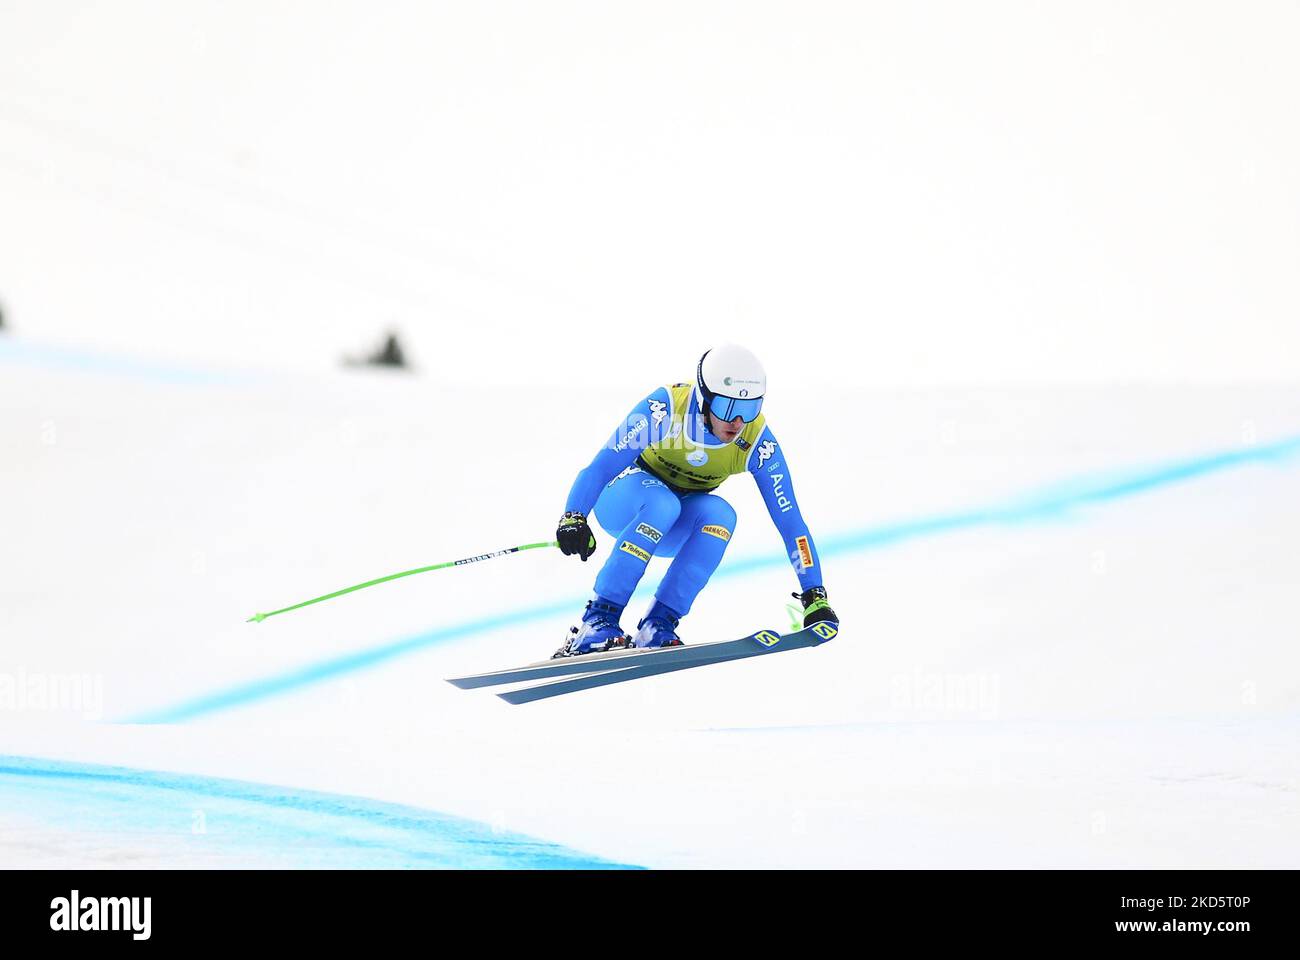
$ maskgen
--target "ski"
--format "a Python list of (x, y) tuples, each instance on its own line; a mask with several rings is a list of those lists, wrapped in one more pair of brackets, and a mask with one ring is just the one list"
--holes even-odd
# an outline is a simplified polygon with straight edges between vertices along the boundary
[(675, 662), (689, 662), (721, 656), (725, 657), (750, 647), (750, 637), (741, 640), (659, 649), (626, 649), (547, 660), (520, 668), (449, 679), (450, 683), (463, 689), (547, 679), (570, 675), (600, 672), (633, 666), (660, 657), (668, 657)]
[(771, 630), (763, 630), (738, 640), (649, 650), (622, 650), (549, 660), (519, 668), (448, 679), (450, 683), (462, 689), (472, 689), (486, 686), (541, 681), (537, 686), (500, 695), (510, 703), (521, 703), (589, 688), (687, 668), (817, 645), (835, 637), (839, 626), (829, 622), (822, 622), (792, 634), (783, 635)]
[[(551, 659), (538, 662), (519, 668), (496, 671), (447, 679), (449, 683), (462, 689), (467, 689), (608, 670), (630, 665), (626, 661), (635, 661), (658, 652), (669, 652), (643, 649), (620, 649), (612, 651)], [(691, 647), (675, 647), (668, 650), (683, 651), (689, 649), (697, 652), (705, 647), (729, 646), (729, 642)]]
[(657, 663), (653, 662), (552, 680), (499, 693), (496, 695), (510, 704), (517, 705), (607, 685), (739, 659), (743, 659), (751, 653), (738, 656), (670, 663)]

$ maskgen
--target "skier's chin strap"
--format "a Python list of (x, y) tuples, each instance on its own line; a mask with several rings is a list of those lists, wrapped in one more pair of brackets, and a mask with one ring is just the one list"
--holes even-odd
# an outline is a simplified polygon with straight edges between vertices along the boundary
[[(693, 398), (695, 405), (695, 416), (703, 429), (709, 436), (720, 443), (724, 441), (713, 432), (709, 419), (709, 414), (699, 385), (697, 384), (693, 393)], [(687, 417), (691, 417), (691, 412), (688, 407)]]

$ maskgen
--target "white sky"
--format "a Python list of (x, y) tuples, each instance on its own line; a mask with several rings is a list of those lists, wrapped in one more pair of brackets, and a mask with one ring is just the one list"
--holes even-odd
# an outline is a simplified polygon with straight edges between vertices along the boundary
[(218, 363), (326, 366), (398, 326), (427, 374), (443, 381), (557, 382), (576, 351), (603, 380), (624, 369), (632, 391), (689, 374), (701, 349), (722, 338), (746, 342), (767, 361), (774, 386), (1079, 380), (1300, 378), (1300, 110), (1300, 5), (1292, 3), (548, 3), (0, 2), (0, 299), (16, 332), (37, 340)]

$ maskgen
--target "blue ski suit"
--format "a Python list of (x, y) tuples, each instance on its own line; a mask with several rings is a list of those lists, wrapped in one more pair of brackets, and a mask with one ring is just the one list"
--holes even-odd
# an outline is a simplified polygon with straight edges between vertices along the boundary
[[(710, 461), (724, 463), (723, 472), (750, 472), (780, 534), (802, 590), (823, 585), (818, 554), (796, 500), (788, 462), (766, 421), (757, 421), (731, 444), (720, 440), (707, 429), (707, 418), (700, 415), (697, 391), (681, 384), (656, 390), (639, 403), (574, 481), (564, 509), (588, 515), (594, 506), (597, 521), (616, 542), (595, 581), (595, 594), (620, 606), (626, 605), (653, 556), (674, 558), (656, 591), (656, 599), (683, 617), (721, 562), (736, 524), (736, 511), (726, 500), (709, 490), (691, 489), (679, 482), (690, 466)], [(690, 441), (687, 454), (674, 454), (685, 470), (679, 472), (659, 451), (682, 447), (681, 433)], [(698, 483), (723, 482), (714, 475)]]

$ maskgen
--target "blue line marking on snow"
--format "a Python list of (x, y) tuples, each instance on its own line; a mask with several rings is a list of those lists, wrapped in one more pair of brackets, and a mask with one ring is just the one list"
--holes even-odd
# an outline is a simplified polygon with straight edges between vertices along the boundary
[[(156, 849), (159, 861), (191, 860), (200, 867), (251, 866), (298, 868), (393, 868), (626, 869), (630, 867), (479, 822), (413, 807), (357, 797), (234, 780), (23, 757), (0, 755), (0, 793), (19, 800), (8, 809), (37, 812), (42, 826), (54, 830), (53, 844), (77, 843), (67, 854), (84, 867), (86, 843), (100, 847), (104, 861), (112, 861), (114, 848), (127, 847), (122, 856), (139, 857), (142, 847)], [(29, 833), (25, 839), (40, 845), (42, 838)]]
[(492, 619), (482, 619), (454, 624), (411, 637), (305, 665), (295, 669), (198, 697), (173, 706), (141, 715), (129, 721), (135, 723), (174, 723), (252, 702), (358, 670), (367, 668), (438, 642), (491, 631), (504, 626), (529, 622), (572, 610), (575, 604), (572, 600), (500, 614)]
[[(1110, 502), (1241, 466), (1260, 464), (1280, 464), (1300, 455), (1300, 436), (1267, 444), (1179, 461), (1160, 466), (1093, 474), (1050, 485), (1030, 493), (981, 508), (954, 512), (846, 532), (817, 540), (818, 551), (826, 556), (883, 548), (899, 542), (958, 530), (997, 525), (1012, 525), (1050, 520), (1068, 515), (1073, 509)], [(750, 556), (725, 565), (725, 576), (785, 563), (781, 558)]]
[[(1011, 525), (1060, 517), (1075, 508), (1113, 501), (1229, 469), (1254, 464), (1282, 463), (1300, 454), (1300, 436), (1274, 442), (1146, 468), (1092, 475), (1045, 487), (1032, 493), (976, 509), (914, 519), (842, 533), (820, 541), (817, 548), (823, 557), (883, 548), (901, 542), (960, 530), (995, 525)], [(129, 723), (175, 723), (250, 703), (374, 665), (434, 644), (505, 627), (541, 620), (579, 608), (586, 598), (579, 598), (503, 613), (492, 620), (461, 623), (231, 687), (142, 714)], [(758, 569), (788, 565), (784, 557), (756, 555), (725, 560), (713, 579), (734, 577)]]

